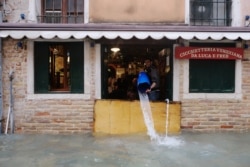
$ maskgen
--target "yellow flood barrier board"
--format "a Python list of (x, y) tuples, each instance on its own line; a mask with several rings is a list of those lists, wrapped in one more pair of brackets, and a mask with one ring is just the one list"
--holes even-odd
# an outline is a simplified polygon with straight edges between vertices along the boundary
[[(94, 132), (100, 133), (115, 134), (123, 134), (138, 133), (147, 132), (147, 130), (144, 121), (143, 115), (140, 104), (140, 101), (111, 100), (96, 100), (94, 108)], [(168, 120), (166, 120), (166, 116), (167, 102), (150, 102), (150, 105), (152, 113), (155, 128), (158, 133), (180, 133), (181, 107), (181, 103), (169, 103), (168, 110)], [(168, 123), (168, 126), (165, 124)], [(168, 127), (168, 129), (165, 128)]]

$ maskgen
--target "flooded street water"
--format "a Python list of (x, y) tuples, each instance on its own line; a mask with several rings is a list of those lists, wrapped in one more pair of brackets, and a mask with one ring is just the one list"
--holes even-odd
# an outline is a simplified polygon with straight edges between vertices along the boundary
[(150, 137), (145, 134), (123, 135), (116, 136), (106, 135), (41, 135), (43, 134), (32, 135), (24, 134), (0, 135), (0, 166), (3, 167), (201, 167), (249, 167), (250, 161), (250, 133), (210, 133), (206, 134), (196, 133), (186, 133), (188, 132), (169, 138), (177, 138), (183, 143), (180, 145), (160, 145), (156, 142), (150, 140)]

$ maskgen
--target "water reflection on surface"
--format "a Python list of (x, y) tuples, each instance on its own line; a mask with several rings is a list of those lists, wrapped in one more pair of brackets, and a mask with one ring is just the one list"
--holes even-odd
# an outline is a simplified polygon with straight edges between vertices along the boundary
[(125, 135), (114, 136), (97, 134), (93, 135), (31, 135), (21, 135), (17, 134), (11, 135), (0, 135), (0, 166), (7, 167), (79, 167), (137, 167), (184, 167), (213, 167), (249, 167), (250, 161), (250, 133), (211, 133), (206, 134), (196, 133), (183, 133), (177, 136), (170, 136), (169, 139), (177, 138), (183, 143), (180, 145), (161, 145), (155, 141), (151, 141), (149, 137), (145, 134)]

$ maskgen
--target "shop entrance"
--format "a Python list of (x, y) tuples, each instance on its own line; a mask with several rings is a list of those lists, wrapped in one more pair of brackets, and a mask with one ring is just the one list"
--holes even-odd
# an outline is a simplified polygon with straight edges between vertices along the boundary
[(159, 73), (160, 79), (160, 100), (168, 99), (172, 100), (173, 76), (173, 43), (176, 41), (171, 41), (166, 39), (158, 40), (149, 39), (143, 40), (134, 39), (128, 40), (117, 39), (112, 41), (103, 39), (104, 40), (100, 40), (101, 45), (102, 67), (102, 99), (115, 99), (134, 100), (138, 99), (137, 84), (137, 77), (139, 73), (144, 70), (144, 61), (146, 58), (150, 58), (157, 69)]

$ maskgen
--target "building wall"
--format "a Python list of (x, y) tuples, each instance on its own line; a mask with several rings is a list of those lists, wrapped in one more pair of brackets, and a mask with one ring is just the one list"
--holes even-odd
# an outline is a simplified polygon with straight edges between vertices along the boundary
[[(189, 7), (189, 0), (181, 0), (177, 1), (167, 0), (157, 0), (153, 1), (147, 0), (114, 1), (110, 0), (86, 0), (85, 5), (89, 5), (89, 9), (87, 6), (85, 9), (85, 15), (89, 17), (85, 21), (93, 23), (106, 22), (113, 23), (111, 22), (132, 23), (184, 23), (188, 23), (189, 15), (188, 17)], [(37, 1), (29, 0), (22, 1), (12, 0), (7, 0), (5, 4), (5, 19), (12, 23), (18, 23), (23, 22), (32, 23), (36, 22), (36, 16), (41, 14), (40, 9), (41, 5), (41, 0), (35, 0)], [(233, 26), (245, 26), (245, 16), (250, 14), (250, 6), (243, 4), (248, 4), (248, 0), (233, 0)], [(21, 14), (25, 14), (25, 20), (22, 20), (20, 16)], [(162, 4), (168, 4), (166, 5), (160, 5)], [(146, 13), (145, 11), (150, 11)]]
[(249, 131), (250, 125), (250, 112), (249, 108), (250, 92), (250, 63), (249, 59), (250, 53), (250, 49), (245, 49), (244, 54), (244, 59), (240, 62), (242, 63), (241, 80), (236, 80), (236, 82), (241, 82), (241, 96), (232, 95), (232, 97), (226, 95), (218, 94), (213, 97), (212, 96), (198, 97), (194, 95), (190, 94), (188, 98), (185, 97), (184, 86), (186, 83), (185, 79), (186, 64), (188, 60), (181, 60), (179, 63), (179, 76), (180, 80), (179, 85), (179, 94), (180, 100), (182, 104), (181, 121), (181, 127), (183, 131), (197, 131), (201, 132), (222, 131), (237, 131), (244, 132)]
[[(247, 4), (250, 2), (247, 0), (241, 0), (241, 15), (242, 17), (240, 19), (242, 22), (243, 27), (245, 24), (245, 16), (250, 16), (250, 5)], [(247, 23), (247, 26), (249, 26), (249, 20)], [(248, 5), (244, 5), (245, 4), (246, 4)]]
[[(61, 98), (45, 95), (40, 95), (36, 97), (28, 92), (29, 83), (26, 81), (31, 76), (28, 62), (30, 61), (28, 57), (29, 45), (27, 49), (15, 49), (15, 45), (19, 41), (8, 38), (3, 41), (3, 82), (4, 116), (6, 119), (9, 105), (9, 88), (10, 84), (9, 79), (9, 73), (11, 69), (15, 72), (13, 83), (14, 107), (16, 133), (84, 133), (93, 131), (94, 117), (94, 109), (96, 89), (95, 83), (101, 83), (93, 78), (97, 78), (95, 71), (96, 67), (95, 63), (97, 58), (95, 48), (90, 49), (90, 57), (88, 62), (89, 66), (87, 72), (91, 74), (87, 79), (91, 82), (87, 82), (90, 86), (88, 95), (78, 98), (67, 96)], [(203, 132), (214, 131), (247, 131), (250, 127), (250, 113), (249, 109), (250, 97), (250, 49), (245, 49), (245, 55), (242, 64), (242, 97), (230, 98), (221, 98), (217, 97), (213, 98), (197, 98), (193, 97), (185, 98), (184, 95), (185, 75), (186, 67), (185, 69), (186, 60), (180, 61), (179, 64), (179, 83), (174, 83), (179, 85), (179, 100), (181, 103), (181, 125), (182, 131), (199, 131)], [(250, 45), (250, 41), (246, 44)]]
[[(147, 0), (137, 0), (123, 1), (101, 0), (86, 0), (85, 5), (89, 5), (89, 8), (85, 7), (85, 15), (90, 17), (85, 19), (85, 24), (86, 22), (95, 23), (135, 23), (162, 23), (166, 24), (171, 23), (185, 23), (185, 0), (174, 1), (170, 0), (157, 0), (153, 1)], [(7, 0), (5, 4), (5, 18), (8, 22), (17, 23), (35, 23), (37, 20), (36, 16), (41, 14), (40, 8), (41, 0), (35, 0), (37, 1), (29, 0), (21, 1), (11, 0)], [(21, 13), (22, 14), (26, 15), (24, 20), (20, 18)]]
[[(28, 16), (30, 12), (29, 7), (29, 0), (21, 1), (11, 0), (6, 0), (4, 5), (4, 2), (5, 1), (0, 1), (3, 3), (3, 7), (1, 8), (5, 7), (5, 15), (4, 19), (8, 20), (7, 21), (7, 22), (12, 23), (31, 22), (30, 21), (28, 17)], [(20, 16), (22, 14), (24, 14), (26, 19), (24, 20), (22, 20)]]
[[(9, 102), (9, 88), (10, 84), (8, 75), (11, 69), (15, 71), (13, 83), (14, 105), (15, 124), (17, 133), (84, 133), (93, 131), (93, 119), (95, 99), (96, 97), (100, 98), (100, 80), (98, 80), (100, 73), (100, 45), (96, 45), (92, 48), (85, 48), (88, 59), (86, 63), (88, 70), (85, 70), (85, 86), (88, 92), (84, 95), (79, 97), (63, 96), (60, 98), (53, 96), (35, 96), (32, 92), (32, 85), (29, 81), (32, 74), (30, 71), (31, 65), (28, 53), (33, 51), (33, 47), (27, 44), (27, 49), (15, 49), (16, 44), (19, 40), (5, 38), (3, 41), (3, 99), (4, 109), (3, 114), (5, 119), (7, 117)], [(181, 103), (181, 124), (182, 130), (203, 131), (201, 132), (212, 131), (247, 131), (250, 127), (250, 113), (249, 109), (250, 97), (250, 49), (245, 49), (245, 58), (242, 62), (242, 90), (241, 88), (242, 98), (184, 98), (185, 74), (187, 61), (179, 61), (178, 72), (174, 85), (178, 85), (175, 96)], [(181, 0), (181, 5), (176, 1), (168, 0), (166, 5), (158, 5), (161, 4), (166, 4), (166, 0), (155, 0), (157, 1), (144, 0), (143, 2), (138, 0), (132, 1), (90, 0), (89, 18), (90, 22), (114, 22), (133, 23), (137, 22), (142, 23), (148, 22), (153, 23), (184, 23), (184, 0)], [(8, 0), (7, 3), (9, 10), (6, 16), (9, 22), (15, 23), (24, 22), (30, 22), (30, 20), (20, 20), (20, 14), (23, 13), (28, 17), (31, 11), (27, 1)], [(248, 15), (249, 7), (243, 4), (248, 2), (248, 0), (241, 0), (242, 15), (242, 24), (246, 15)], [(115, 6), (106, 6), (108, 2)], [(233, 1), (239, 4), (239, 0)], [(151, 11), (146, 14), (145, 11)], [(250, 44), (249, 40), (246, 44)]]
[[(94, 67), (95, 56), (91, 56), (93, 51), (89, 51), (90, 55), (85, 57), (90, 57), (86, 61), (89, 65), (85, 71), (89, 73), (87, 81), (85, 81), (85, 86), (90, 85), (88, 88), (87, 94), (81, 96), (59, 95), (60, 96), (52, 95), (36, 95), (29, 91), (30, 77), (33, 77), (29, 66), (30, 60), (28, 52), (33, 49), (28, 44), (26, 49), (16, 49), (16, 44), (19, 40), (7, 38), (3, 40), (3, 111), (4, 118), (7, 118), (8, 109), (10, 104), (9, 99), (9, 89), (10, 85), (9, 76), (10, 69), (14, 71), (13, 87), (14, 109), (15, 133), (51, 133), (55, 134), (62, 133), (85, 133), (92, 132), (93, 128), (94, 100), (95, 87), (94, 76), (94, 69), (89, 67)], [(3, 125), (6, 125), (5, 121)]]
[(115, 23), (119, 22), (122, 23), (180, 23), (184, 23), (185, 17), (185, 0), (180, 0), (176, 1), (170, 0), (153, 0), (155, 1), (147, 0), (128, 0), (124, 1), (102, 0), (92, 0), (88, 2), (90, 3), (89, 10), (89, 22), (93, 22), (98, 23), (102, 22)]

